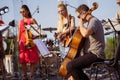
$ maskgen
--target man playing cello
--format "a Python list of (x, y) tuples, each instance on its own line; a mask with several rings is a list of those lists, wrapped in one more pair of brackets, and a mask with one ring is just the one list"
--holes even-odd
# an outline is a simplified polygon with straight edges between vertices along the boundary
[[(83, 72), (83, 68), (85, 68), (89, 66), (93, 63), (97, 61), (102, 60), (105, 58), (104, 49), (105, 46), (104, 35), (103, 27), (100, 21), (89, 12), (90, 11), (91, 11), (87, 5), (83, 4), (81, 5), (76, 9), (76, 13), (78, 17), (78, 20), (79, 30), (83, 38), (85, 38), (84, 46), (83, 47), (83, 53), (85, 54), (74, 59), (69, 62), (68, 63), (66, 67), (67, 69), (67, 76), (68, 80), (89, 80), (88, 76)], [(87, 27), (85, 27), (84, 23), (88, 22), (86, 23), (88, 23)]]

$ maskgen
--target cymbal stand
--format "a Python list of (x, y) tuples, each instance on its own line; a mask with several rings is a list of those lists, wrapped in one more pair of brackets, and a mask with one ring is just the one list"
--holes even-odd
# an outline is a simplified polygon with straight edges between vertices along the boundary
[(68, 6), (74, 9), (75, 9), (77, 8), (71, 5), (66, 3), (66, 6)]
[(41, 54), (40, 56), (41, 60), (39, 64), (40, 71), (40, 75), (42, 79), (46, 79), (47, 80), (48, 78), (48, 68), (47, 70), (48, 67), (46, 61), (45, 63), (45, 59)]
[(36, 12), (39, 13), (39, 7), (38, 5), (36, 9), (32, 14), (32, 17)]

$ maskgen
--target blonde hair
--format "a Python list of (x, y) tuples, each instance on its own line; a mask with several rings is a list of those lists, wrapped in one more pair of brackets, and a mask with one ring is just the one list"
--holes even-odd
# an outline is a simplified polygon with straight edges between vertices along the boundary
[[(57, 32), (62, 32), (63, 30), (63, 24), (64, 26), (63, 20), (63, 16), (61, 15), (60, 14), (57, 25), (58, 27), (57, 28)], [(63, 7), (65, 10), (67, 14), (68, 17), (68, 13), (67, 8), (63, 1), (62, 1), (58, 4), (57, 8)]]

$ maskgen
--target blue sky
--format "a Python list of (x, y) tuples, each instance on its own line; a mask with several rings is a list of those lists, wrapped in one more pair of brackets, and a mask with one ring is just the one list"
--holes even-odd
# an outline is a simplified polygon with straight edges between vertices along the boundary
[[(8, 6), (9, 8), (9, 12), (3, 15), (2, 14), (2, 19), (7, 25), (11, 20), (15, 19), (16, 21), (16, 25), (18, 21), (22, 18), (20, 12), (20, 8), (22, 4), (27, 4), (30, 9), (30, 10), (32, 14), (34, 13), (33, 17), (37, 20), (38, 24), (41, 25), (42, 28), (51, 27), (57, 27), (58, 14), (57, 10), (57, 6), (60, 0), (0, 0), (0, 8), (5, 7), (3, 6)], [(86, 4), (90, 7), (92, 7), (92, 3), (95, 2), (97, 2), (99, 4), (98, 9), (97, 9), (94, 11), (93, 12), (94, 15), (101, 20), (104, 19), (109, 19), (107, 18), (113, 19), (115, 16), (117, 8), (118, 10), (118, 5), (116, 4), (116, 0), (62, 0), (66, 3), (72, 6), (77, 7), (81, 4)], [(69, 6), (68, 5), (68, 10), (71, 15), (75, 16), (76, 20), (76, 27), (77, 25), (77, 18), (75, 13), (75, 9)], [(46, 31), (47, 35), (48, 33), (48, 38), (49, 38), (53, 37), (53, 33), (48, 32)], [(39, 13), (35, 12), (37, 8), (38, 6), (39, 8)]]

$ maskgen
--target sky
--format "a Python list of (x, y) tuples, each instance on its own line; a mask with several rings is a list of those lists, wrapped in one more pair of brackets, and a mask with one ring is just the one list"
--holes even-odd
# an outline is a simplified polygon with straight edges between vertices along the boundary
[[(0, 8), (5, 7), (3, 6), (8, 6), (9, 8), (9, 12), (4, 14), (0, 18), (1, 19), (6, 23), (4, 24), (8, 24), (10, 21), (15, 20), (16, 22), (16, 26), (15, 31), (17, 31), (17, 25), (19, 20), (23, 18), (22, 17), (20, 13), (20, 8), (22, 4), (24, 4), (28, 5), (29, 8), (32, 14), (33, 18), (35, 18), (38, 24), (41, 25), (41, 28), (45, 28), (50, 27), (56, 28), (57, 26), (58, 14), (57, 10), (57, 6), (61, 0), (0, 0)], [(92, 4), (93, 2), (97, 2), (99, 6), (98, 5), (98, 9), (97, 9), (91, 13), (94, 14), (98, 19), (102, 20), (105, 19), (106, 21), (109, 17), (109, 19), (115, 19), (115, 15), (118, 8), (118, 5), (116, 4), (116, 0), (63, 0), (66, 5), (67, 3), (68, 13), (76, 17), (75, 18), (76, 25), (77, 27), (77, 22), (78, 20), (76, 16), (75, 9), (76, 8), (80, 5), (81, 4), (87, 4), (90, 8), (93, 7)], [(54, 31), (53, 32), (45, 31), (47, 35), (47, 38), (55, 38), (53, 37)], [(36, 9), (40, 8), (39, 9), (39, 10)], [(74, 6), (75, 8), (73, 8)]]

